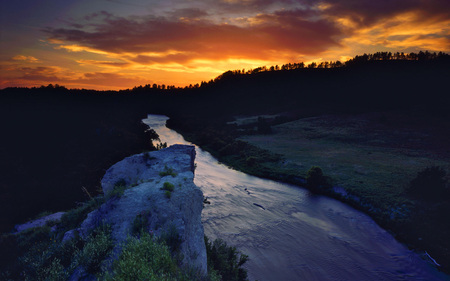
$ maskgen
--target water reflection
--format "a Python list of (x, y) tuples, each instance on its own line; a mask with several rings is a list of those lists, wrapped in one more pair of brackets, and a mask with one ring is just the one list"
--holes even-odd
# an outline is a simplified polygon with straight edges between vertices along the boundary
[[(440, 273), (419, 257), (397, 241), (367, 216), (335, 200), (321, 196), (311, 196), (305, 189), (258, 178), (235, 171), (221, 164), (208, 153), (197, 148), (195, 184), (200, 187), (211, 204), (204, 207), (202, 218), (206, 235), (212, 239), (221, 238), (250, 256), (247, 266), (251, 280), (413, 280), (450, 280), (447, 276)], [(160, 135), (161, 140), (169, 145), (177, 143), (188, 144), (181, 135), (165, 127), (166, 116), (150, 115), (144, 121)]]

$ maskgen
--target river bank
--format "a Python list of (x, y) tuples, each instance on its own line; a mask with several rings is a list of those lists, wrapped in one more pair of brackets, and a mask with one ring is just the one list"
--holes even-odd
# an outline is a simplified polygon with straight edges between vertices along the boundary
[[(340, 200), (370, 215), (376, 222), (389, 231), (399, 240), (426, 257), (426, 253), (435, 258), (440, 265), (440, 269), (448, 272), (450, 261), (447, 238), (450, 230), (442, 209), (449, 205), (445, 203), (437, 205), (418, 200), (414, 200), (403, 193), (404, 189), (417, 172), (429, 165), (441, 165), (448, 168), (448, 163), (442, 151), (445, 146), (434, 146), (440, 150), (430, 154), (430, 149), (411, 147), (399, 147), (400, 151), (393, 149), (393, 144), (408, 145), (410, 141), (401, 141), (405, 138), (411, 138), (411, 134), (396, 133), (397, 143), (385, 138), (384, 145), (361, 146), (367, 140), (378, 141), (372, 135), (355, 134), (355, 127), (365, 128), (359, 123), (355, 123), (353, 129), (345, 122), (338, 126), (336, 117), (325, 119), (318, 118), (308, 120), (302, 119), (295, 124), (285, 123), (272, 127), (274, 134), (265, 135), (257, 134), (240, 137), (229, 128), (216, 126), (203, 127), (194, 134), (175, 122), (168, 122), (170, 126), (180, 132), (188, 139), (211, 153), (222, 162), (234, 168), (249, 174), (295, 184), (301, 186), (305, 186), (304, 176), (311, 165), (319, 165), (324, 169), (324, 173), (330, 176), (343, 192), (323, 191), (326, 195)], [(301, 132), (303, 137), (294, 136), (303, 125)], [(389, 137), (389, 130), (377, 138)], [(416, 143), (428, 143), (418, 139)], [(439, 128), (440, 124), (436, 124), (433, 128)], [(335, 120), (335, 124), (331, 125), (331, 120)], [(424, 132), (419, 130), (416, 135)], [(378, 157), (378, 162), (372, 160)]]

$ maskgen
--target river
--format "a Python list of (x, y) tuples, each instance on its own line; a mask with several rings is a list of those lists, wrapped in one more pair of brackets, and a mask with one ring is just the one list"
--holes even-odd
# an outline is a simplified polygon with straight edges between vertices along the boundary
[[(255, 177), (234, 170), (220, 163), (208, 153), (196, 146), (196, 168), (194, 181), (211, 203), (205, 207), (202, 213), (202, 220), (206, 235), (212, 239), (220, 238), (249, 256), (250, 260), (246, 264), (250, 280), (308, 280), (359, 280), (363, 281), (400, 280), (450, 280), (448, 276), (439, 272), (429, 263), (397, 241), (386, 231), (380, 227), (368, 216), (336, 200), (327, 197), (314, 195), (302, 188)], [(159, 134), (161, 141), (169, 144), (190, 144), (179, 134), (165, 127), (166, 116), (150, 115), (143, 121)]]

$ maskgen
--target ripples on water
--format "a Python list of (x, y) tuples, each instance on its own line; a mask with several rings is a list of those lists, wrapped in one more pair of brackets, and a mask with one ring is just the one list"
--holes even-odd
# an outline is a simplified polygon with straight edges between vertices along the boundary
[[(294, 186), (254, 177), (231, 169), (219, 163), (208, 153), (197, 148), (195, 183), (212, 204), (205, 206), (202, 215), (202, 219), (206, 235), (212, 239), (221, 238), (249, 256), (250, 260), (246, 265), (251, 280), (358, 280), (364, 281), (397, 280), (450, 280), (447, 275), (442, 274), (425, 261), (401, 244), (366, 215), (336, 200), (321, 196), (311, 195), (307, 190)], [(188, 144), (181, 135), (165, 127), (166, 116), (150, 115), (143, 121), (159, 134), (161, 141), (171, 145), (176, 143)]]

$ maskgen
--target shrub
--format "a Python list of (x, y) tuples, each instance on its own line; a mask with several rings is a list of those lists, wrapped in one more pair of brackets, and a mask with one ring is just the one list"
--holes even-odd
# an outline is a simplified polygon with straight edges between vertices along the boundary
[(78, 227), (82, 221), (86, 218), (87, 214), (99, 207), (104, 201), (104, 198), (98, 197), (84, 203), (80, 207), (71, 210), (67, 212), (61, 217), (61, 221), (58, 227), (59, 229), (70, 230)]
[(168, 246), (171, 252), (174, 253), (179, 251), (181, 247), (182, 240), (175, 225), (174, 224), (170, 224), (166, 230), (162, 232), (158, 240)]
[(177, 268), (171, 257), (168, 246), (155, 242), (148, 233), (144, 233), (140, 239), (133, 237), (128, 238), (118, 259), (113, 262), (112, 273), (106, 273), (103, 280), (115, 280), (119, 281), (138, 280), (148, 280), (152, 281), (161, 280), (176, 280), (175, 276)]
[(226, 244), (223, 240), (219, 239), (215, 240), (212, 244), (209, 240), (205, 235), (205, 241), (207, 253), (207, 257), (208, 267), (213, 270), (217, 272), (221, 276), (223, 281), (241, 281), (248, 280), (247, 273), (246, 269), (241, 267), (248, 261), (248, 256), (240, 253), (235, 247), (231, 247)]
[(250, 156), (246, 158), (246, 165), (251, 166), (253, 166), (257, 164), (258, 160), (257, 158), (253, 156)]
[(317, 166), (312, 166), (308, 171), (307, 173), (306, 180), (307, 187), (314, 189), (316, 189), (318, 188), (326, 183), (326, 180), (324, 176), (323, 177), (323, 172), (321, 168)]
[(166, 166), (164, 167), (164, 171), (162, 171), (158, 174), (162, 177), (170, 175), (170, 176), (175, 177), (177, 176), (177, 172), (176, 174), (173, 169)]
[(134, 220), (133, 222), (131, 231), (133, 235), (137, 235), (139, 236), (143, 233), (148, 231), (149, 225), (148, 227), (150, 211), (149, 213), (148, 211), (137, 215)]
[[(18, 242), (21, 247), (26, 247), (26, 251), (18, 258), (18, 269), (20, 269), (20, 280), (67, 280), (77, 265), (73, 260), (77, 253), (79, 253), (84, 244), (79, 237), (73, 239), (62, 244), (56, 237), (58, 235), (54, 232), (49, 232), (49, 229), (41, 228), (36, 228), (26, 233), (22, 233), (18, 235)], [(17, 275), (18, 271), (13, 274)]]
[(174, 185), (168, 182), (164, 182), (163, 187), (162, 186), (161, 190), (165, 190), (165, 196), (170, 199), (171, 198), (171, 194), (174, 190)]
[(168, 182), (164, 182), (162, 189), (163, 190), (172, 191), (170, 192), (174, 191), (174, 185)]
[(107, 198), (120, 197), (124, 194), (124, 192), (127, 188), (127, 184), (125, 180), (123, 179), (119, 179), (114, 185), (113, 189), (107, 194)]
[(444, 169), (438, 166), (431, 166), (433, 167), (428, 167), (418, 173), (416, 177), (410, 182), (407, 192), (414, 197), (421, 199), (430, 200), (445, 200), (448, 196), (448, 188), (446, 187), (447, 183), (446, 177), (446, 173)]
[(84, 267), (84, 268), (88, 273), (93, 274), (100, 272), (102, 262), (108, 257), (114, 247), (114, 243), (111, 237), (111, 226), (103, 225), (92, 232), (89, 236), (83, 248), (77, 255), (75, 258), (76, 263)]

